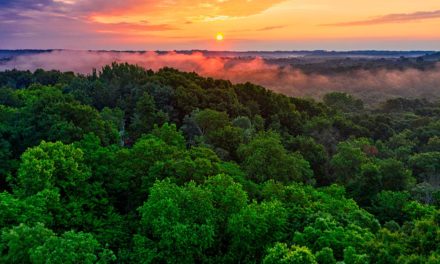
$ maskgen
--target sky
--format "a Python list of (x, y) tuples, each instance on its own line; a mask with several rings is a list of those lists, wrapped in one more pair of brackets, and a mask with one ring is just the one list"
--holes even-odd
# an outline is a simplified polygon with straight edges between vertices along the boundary
[[(440, 50), (440, 0), (370, 0), (366, 1), (356, 0), (111, 0), (0, 0), (0, 49), (22, 49), (129, 50), (175, 50), (196, 49), (219, 50), (310, 50), (318, 49), (335, 50), (355, 50), (370, 49), (393, 50)], [(224, 34), (224, 40), (218, 42), (215, 37), (219, 33)]]

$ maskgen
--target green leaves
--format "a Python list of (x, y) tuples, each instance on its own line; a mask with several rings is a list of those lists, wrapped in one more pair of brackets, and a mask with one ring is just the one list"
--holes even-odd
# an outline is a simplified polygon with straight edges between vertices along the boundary
[(90, 171), (81, 163), (83, 158), (83, 152), (71, 145), (65, 145), (61, 142), (53, 143), (43, 141), (39, 146), (29, 149), (23, 154), (21, 163), (17, 177), (17, 190), (21, 195), (26, 196), (33, 195), (45, 189), (58, 188), (67, 193), (74, 193), (76, 188), (86, 181), (90, 176)]
[(305, 247), (301, 247), (293, 245), (289, 249), (286, 244), (278, 243), (275, 246), (269, 249), (267, 254), (263, 261), (263, 264), (317, 264), (318, 262), (316, 261), (314, 256), (309, 249)]
[(231, 238), (229, 253), (234, 262), (245, 262), (260, 261), (263, 256), (264, 250), (271, 244), (285, 239), (286, 235), (284, 231), (287, 226), (288, 220), (288, 214), (282, 203), (278, 201), (268, 201), (260, 204), (252, 203), (245, 207), (238, 213), (231, 216), (228, 222), (227, 233)]
[(90, 264), (95, 263), (110, 263), (117, 259), (112, 251), (104, 248), (100, 245), (96, 239), (90, 234), (80, 232), (78, 233), (71, 231), (65, 233), (61, 236), (56, 236), (51, 230), (47, 229), (41, 223), (34, 226), (29, 226), (22, 224), (7, 230), (3, 230), (0, 239), (0, 250), (1, 254), (0, 259), (1, 263), (67, 263), (71, 264), (78, 263)]
[[(155, 242), (154, 246), (157, 253), (153, 261), (164, 261), (170, 263), (192, 263), (203, 259), (204, 251), (210, 247), (214, 241), (215, 230), (214, 223), (214, 209), (212, 203), (212, 199), (209, 193), (191, 183), (184, 187), (179, 187), (166, 181), (156, 183), (151, 189), (149, 199), (139, 210), (141, 217), (141, 235), (146, 237), (150, 234), (149, 238)], [(143, 249), (144, 245), (137, 244), (138, 251)]]
[(344, 112), (355, 112), (363, 110), (364, 105), (363, 104), (362, 100), (354, 98), (354, 97), (346, 93), (336, 92), (331, 93), (325, 94), (323, 100), (325, 104), (337, 110)]
[(99, 263), (101, 264), (113, 262), (116, 258), (112, 251), (107, 249), (102, 248), (98, 241), (90, 234), (80, 232), (76, 233), (72, 231), (64, 233), (61, 237), (53, 236), (50, 237), (41, 245), (32, 250), (31, 259), (33, 263), (82, 263), (86, 264)]
[(440, 254), (438, 250), (440, 214), (438, 209), (439, 139), (438, 105), (424, 101), (398, 100), (388, 102), (382, 109), (391, 113), (363, 109), (360, 101), (346, 94), (334, 93), (324, 96), (324, 104), (313, 100), (286, 97), (249, 83), (234, 85), (230, 82), (202, 77), (168, 68), (153, 72), (137, 66), (115, 63), (90, 76), (77, 76), (50, 71), (0, 73), (0, 82), (10, 85), (15, 89), (0, 88), (0, 263), (113, 263), (117, 253), (119, 263), (318, 263), (322, 264), (349, 263), (438, 263)]
[(247, 173), (250, 179), (258, 183), (261, 183), (271, 179), (287, 183), (292, 181), (301, 182), (307, 182), (312, 179), (313, 173), (308, 162), (299, 154), (296, 153), (292, 154), (287, 152), (282, 145), (279, 137), (276, 133), (261, 133), (254, 138), (249, 144), (240, 146), (238, 153), (243, 161), (242, 166)]

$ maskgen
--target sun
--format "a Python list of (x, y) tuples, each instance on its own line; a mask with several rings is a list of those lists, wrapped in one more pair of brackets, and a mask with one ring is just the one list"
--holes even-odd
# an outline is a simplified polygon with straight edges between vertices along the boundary
[(224, 39), (224, 35), (221, 33), (217, 33), (216, 38), (217, 41), (223, 41)]

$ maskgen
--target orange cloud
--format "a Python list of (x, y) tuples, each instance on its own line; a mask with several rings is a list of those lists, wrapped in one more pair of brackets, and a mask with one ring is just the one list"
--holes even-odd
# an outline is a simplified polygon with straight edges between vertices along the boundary
[[(162, 20), (175, 21), (185, 20), (185, 22), (200, 21), (207, 21), (226, 20), (231, 18), (251, 16), (262, 12), (286, 0), (219, 0), (215, 1), (195, 0), (163, 1), (159, 0), (143, 1), (129, 0), (123, 7), (115, 8), (114, 4), (111, 9), (101, 9), (97, 8), (92, 11), (92, 18), (100, 22), (109, 21), (127, 22), (127, 20), (140, 19), (143, 17), (154, 17)], [(96, 4), (88, 5), (89, 9)]]
[(269, 26), (257, 29), (256, 31), (267, 31), (279, 29), (285, 28), (288, 26), (286, 25), (277, 25), (275, 26)]
[(146, 32), (150, 32), (178, 30), (178, 28), (172, 25), (166, 24), (151, 24), (147, 22), (131, 23), (122, 22), (118, 23), (95, 23), (94, 26), (97, 32), (102, 32), (109, 33), (114, 32), (119, 34), (123, 33), (128, 34), (142, 34)]
[(394, 23), (402, 23), (423, 20), (432, 19), (436, 19), (440, 18), (440, 10), (436, 10), (434, 11), (418, 12), (403, 14), (391, 14), (371, 19), (365, 20), (346, 22), (337, 23), (329, 24), (323, 24), (323, 26), (364, 26), (381, 24)]

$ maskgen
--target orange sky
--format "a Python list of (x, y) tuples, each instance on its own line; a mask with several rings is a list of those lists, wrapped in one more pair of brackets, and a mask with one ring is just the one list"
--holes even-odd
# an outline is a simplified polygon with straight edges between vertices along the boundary
[[(320, 48), (325, 49), (327, 44), (332, 49), (380, 48), (381, 44), (388, 50), (394, 46), (398, 49), (440, 49), (440, 0), (371, 0), (367, 1), (349, 0), (272, 0), (145, 0), (106, 1), (102, 0), (43, 0), (40, 6), (33, 4), (31, 8), (27, 5), (0, 4), (0, 19), (3, 18), (4, 23), (17, 28), (17, 33), (8, 27), (7, 42), (0, 43), (0, 48), (5, 48), (18, 43), (20, 39), (33, 40), (36, 46), (53, 45), (46, 48), (104, 48), (186, 49), (193, 48), (220, 49), (279, 49), (295, 49)], [(226, 39), (220, 43), (215, 41), (216, 32), (222, 32)], [(18, 20), (11, 16), (12, 11), (16, 11)], [(42, 17), (47, 18), (47, 23), (43, 24)], [(40, 32), (47, 36), (42, 38)], [(51, 24), (51, 19), (57, 24)], [(31, 0), (19, 0), (25, 2)]]

